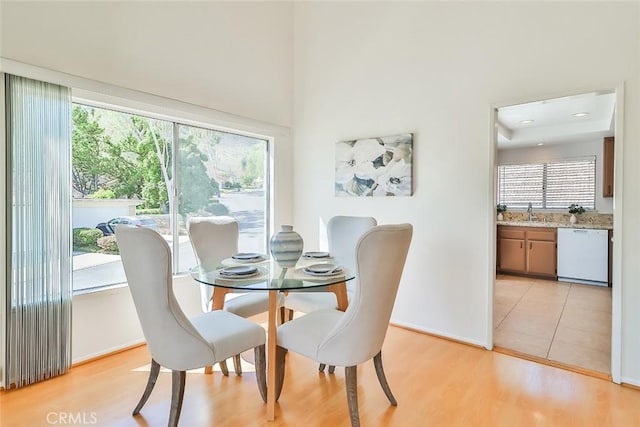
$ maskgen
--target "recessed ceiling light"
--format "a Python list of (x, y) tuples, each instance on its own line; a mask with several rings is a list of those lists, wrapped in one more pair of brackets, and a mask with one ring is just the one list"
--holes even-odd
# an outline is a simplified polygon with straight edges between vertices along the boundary
[(586, 116), (590, 114), (589, 112), (575, 112), (577, 113), (573, 113), (572, 116), (577, 117), (581, 117)]
[(529, 124), (534, 122), (535, 121), (531, 119), (527, 119), (525, 120), (521, 120), (520, 123), (523, 124)]
[(537, 143), (537, 146), (542, 146), (545, 144), (543, 143)]

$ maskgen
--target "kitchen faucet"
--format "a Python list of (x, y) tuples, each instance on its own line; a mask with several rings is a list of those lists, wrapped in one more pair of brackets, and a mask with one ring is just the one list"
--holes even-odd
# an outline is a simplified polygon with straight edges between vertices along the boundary
[(533, 221), (534, 216), (533, 218), (532, 207), (532, 202), (530, 202), (529, 201), (527, 210), (529, 217), (528, 221)]

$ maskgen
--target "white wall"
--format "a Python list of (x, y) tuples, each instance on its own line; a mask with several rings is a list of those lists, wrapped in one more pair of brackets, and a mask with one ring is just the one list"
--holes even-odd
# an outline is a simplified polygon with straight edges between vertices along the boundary
[(581, 142), (558, 144), (550, 144), (542, 146), (529, 147), (513, 149), (504, 149), (498, 150), (497, 163), (500, 165), (505, 164), (528, 163), (567, 159), (578, 157), (592, 156), (596, 156), (596, 209), (598, 213), (613, 213), (613, 198), (609, 197), (603, 197), (602, 185), (603, 181), (603, 139), (595, 139)]
[(3, 1), (0, 31), (0, 56), (6, 58), (153, 94), (288, 127), (291, 119), (291, 4), (277, 2), (70, 2), (19, 2)]
[[(144, 341), (143, 335), (128, 287), (120, 287), (96, 293), (77, 295), (73, 297), (72, 356), (72, 362), (75, 363), (126, 347), (140, 343)], [(201, 313), (199, 284), (194, 281), (188, 276), (183, 276), (174, 280), (174, 292), (181, 307), (187, 316), (193, 316)]]
[(123, 216), (135, 216), (136, 206), (138, 202), (126, 199), (73, 199), (72, 204), (72, 228), (88, 227), (91, 228), (102, 222), (106, 222), (113, 218)]
[[(288, 126), (291, 122), (292, 94), (292, 6), (286, 3), (166, 2), (2, 2), (0, 18), (0, 70), (52, 82), (71, 86), (75, 95), (101, 102), (120, 104), (126, 97), (126, 107), (184, 119), (193, 124), (213, 124), (274, 137), (272, 156), (273, 180), (271, 221), (276, 224), (291, 223), (293, 210), (291, 177), (292, 149)], [(142, 338), (136, 314), (127, 287), (73, 297), (72, 358), (76, 362), (139, 342)], [(178, 281), (176, 293), (188, 315), (201, 311), (198, 286), (187, 277)], [(0, 176), (0, 186), (4, 187), (4, 176)]]
[[(411, 222), (415, 225), (414, 237), (392, 318), (397, 323), (483, 345), (491, 346), (490, 314), (495, 231), (494, 225), (492, 107), (616, 87), (625, 81), (624, 118), (624, 155), (616, 159), (624, 164), (624, 228), (621, 285), (623, 289), (622, 381), (640, 384), (640, 309), (640, 275), (638, 264), (640, 169), (635, 164), (638, 160), (639, 115), (638, 72), (638, 3), (466, 2), (356, 2), (350, 3), (300, 2), (294, 6), (294, 58), (295, 226), (304, 235), (315, 232), (319, 219), (338, 214), (375, 215), (380, 223)], [(414, 132), (414, 197), (369, 199), (333, 197), (334, 142), (347, 139)]]

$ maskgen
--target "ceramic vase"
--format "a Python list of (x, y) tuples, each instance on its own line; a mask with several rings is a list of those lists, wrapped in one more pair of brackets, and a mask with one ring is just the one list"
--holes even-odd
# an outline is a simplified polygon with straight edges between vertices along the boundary
[(573, 224), (577, 223), (577, 217), (573, 214), (571, 214), (570, 219), (570, 223)]
[(293, 227), (290, 225), (282, 225), (281, 230), (270, 238), (270, 251), (273, 257), (281, 267), (294, 267), (299, 259), (303, 251), (303, 239), (297, 232), (293, 231)]
[(497, 219), (498, 221), (502, 221), (504, 219), (502, 211), (501, 213), (500, 211), (497, 215)]

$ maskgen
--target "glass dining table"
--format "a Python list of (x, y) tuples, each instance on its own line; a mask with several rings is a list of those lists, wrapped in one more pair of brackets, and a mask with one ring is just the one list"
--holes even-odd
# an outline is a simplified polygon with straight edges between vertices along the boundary
[[(199, 266), (192, 268), (190, 273), (193, 279), (200, 283), (213, 287), (212, 310), (223, 310), (226, 293), (243, 292), (267, 291), (269, 295), (267, 341), (267, 420), (274, 421), (275, 415), (276, 367), (275, 363), (277, 338), (276, 334), (277, 324), (277, 294), (282, 293), (311, 291), (316, 290), (335, 293), (337, 301), (337, 308), (342, 311), (346, 310), (348, 304), (346, 286), (346, 282), (355, 279), (355, 274), (347, 269), (318, 273), (308, 270), (309, 266), (325, 262), (329, 263), (331, 259), (325, 261), (318, 259), (300, 259), (295, 267), (287, 268), (282, 268), (273, 260), (265, 257), (257, 262), (239, 262), (231, 258), (223, 260), (221, 268), (209, 269)], [(239, 274), (233, 274), (227, 273), (235, 271)]]

